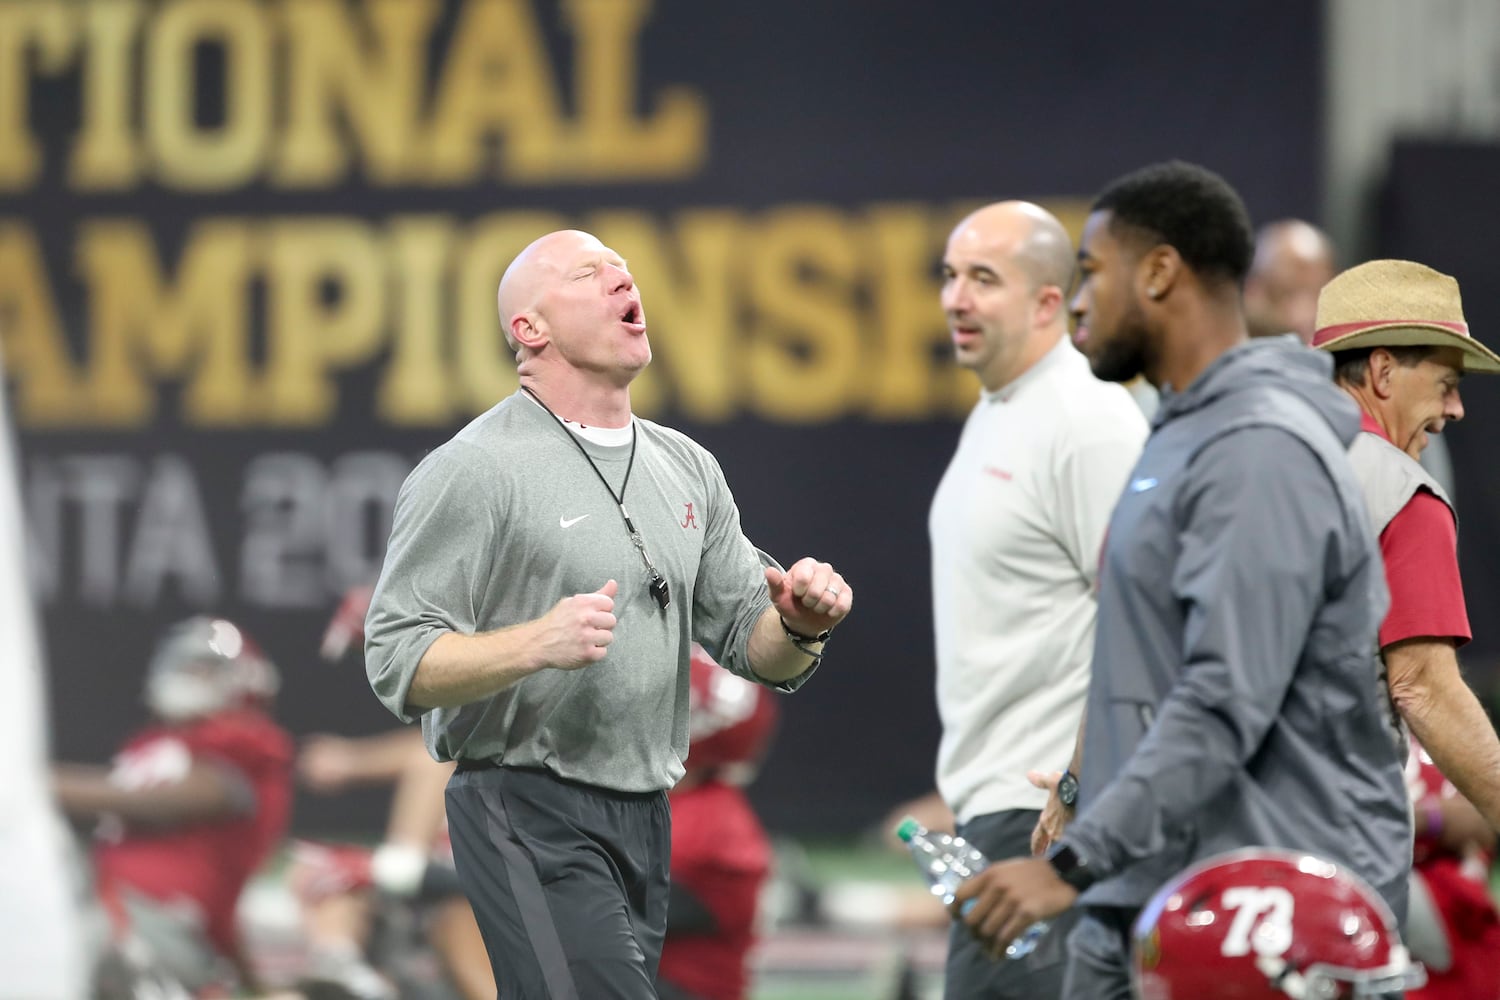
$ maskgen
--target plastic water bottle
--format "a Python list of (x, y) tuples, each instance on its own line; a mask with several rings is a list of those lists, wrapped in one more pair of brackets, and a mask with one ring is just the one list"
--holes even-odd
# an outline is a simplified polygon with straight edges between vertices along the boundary
[[(946, 905), (952, 903), (959, 885), (985, 868), (989, 863), (984, 854), (960, 836), (929, 832), (914, 817), (906, 817), (895, 833), (905, 843), (929, 885), (930, 891)], [(1047, 922), (1040, 921), (1033, 924), (1006, 947), (1006, 958), (1017, 959), (1031, 953), (1048, 928)], [(960, 910), (965, 916), (975, 903), (969, 899)]]
[[(895, 833), (907, 846), (918, 868), (926, 878), (931, 892), (947, 905), (954, 901), (956, 891), (961, 883), (987, 866), (988, 861), (983, 854), (961, 837), (928, 831), (914, 817), (906, 817)], [(972, 900), (965, 907), (974, 905)]]
[(1006, 949), (1005, 954), (1008, 959), (1018, 959), (1024, 957), (1034, 951), (1041, 939), (1049, 931), (1050, 924), (1046, 921), (1037, 921), (1024, 930), (1019, 937), (1010, 942)]

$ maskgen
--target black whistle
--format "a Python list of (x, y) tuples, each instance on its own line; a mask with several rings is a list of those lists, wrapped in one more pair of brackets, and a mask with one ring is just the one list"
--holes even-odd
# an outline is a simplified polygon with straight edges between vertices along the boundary
[(658, 573), (654, 573), (649, 586), (649, 591), (660, 607), (664, 611), (669, 607), (671, 600), (669, 584), (665, 577)]

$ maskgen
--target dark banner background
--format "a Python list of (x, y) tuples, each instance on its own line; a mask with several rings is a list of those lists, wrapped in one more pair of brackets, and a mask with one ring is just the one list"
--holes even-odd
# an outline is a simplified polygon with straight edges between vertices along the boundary
[[(1500, 172), (1500, 145), (1405, 141), (1395, 143), (1378, 213), (1378, 256), (1417, 260), (1455, 277), (1459, 281), (1465, 317), (1474, 336), (1490, 347), (1500, 346), (1500, 285), (1496, 285), (1496, 261), (1500, 259), (1500, 206), (1490, 193)], [(1460, 527), (1460, 560), (1473, 639), (1462, 654), (1471, 683), (1490, 695), (1492, 715), (1500, 670), (1500, 636), (1493, 627), (1491, 615), (1500, 600), (1500, 568), (1493, 555), (1500, 550), (1500, 463), (1496, 462), (1495, 429), (1500, 419), (1500, 377), (1472, 376), (1464, 379), (1461, 389), (1466, 412), (1464, 420), (1444, 430), (1454, 464)]]
[[(1044, 200), (1076, 227), (1090, 195), (1117, 173), (1174, 155), (1213, 166), (1239, 187), (1257, 219), (1315, 212), (1321, 52), (1319, 4), (1159, 2), (1148, 16), (1113, 3), (874, 2), (721, 4), (608, 0), (640, 18), (637, 29), (599, 30), (609, 8), (596, 2), (188, 3), (0, 7), (18, 45), (0, 46), (0, 70), (29, 81), (27, 104), (0, 123), (0, 319), (21, 445), (53, 675), (55, 740), (60, 757), (102, 760), (140, 719), (139, 686), (153, 637), (169, 622), (203, 608), (227, 615), (258, 636), (285, 676), (278, 712), (294, 732), (370, 733), (393, 724), (369, 692), (356, 659), (329, 666), (316, 657), (319, 634), (341, 591), (377, 570), (394, 491), (415, 459), (514, 386), (493, 316), (493, 284), (511, 253), (553, 224), (588, 227), (632, 261), (651, 320), (657, 363), (635, 397), (640, 412), (685, 429), (720, 457), (753, 540), (785, 562), (809, 553), (834, 562), (858, 588), (858, 605), (817, 680), (786, 703), (781, 736), (754, 794), (772, 828), (802, 834), (849, 833), (929, 786), (938, 730), (933, 706), (926, 509), (975, 388), (948, 364), (934, 270), (950, 225), (966, 207), (1004, 196)], [(374, 52), (375, 22), (404, 6), (433, 14), (408, 94), (422, 127), (477, 119), (475, 166), (413, 167), (463, 143), (418, 129), (370, 141), (379, 128), (332, 101), (332, 148), (287, 152), (312, 78), (296, 68), (309, 52)], [(310, 834), (378, 827), (384, 798), (299, 799), (296, 826)], [(119, 124), (87, 170), (75, 161), (88, 99)], [(400, 118), (400, 89), (380, 91), (376, 119)], [(661, 133), (677, 94), (697, 108)], [(17, 130), (29, 129), (39, 159), (28, 171)], [(586, 135), (574, 152), (560, 137), (575, 125)], [(295, 20), (319, 15), (345, 31)]]

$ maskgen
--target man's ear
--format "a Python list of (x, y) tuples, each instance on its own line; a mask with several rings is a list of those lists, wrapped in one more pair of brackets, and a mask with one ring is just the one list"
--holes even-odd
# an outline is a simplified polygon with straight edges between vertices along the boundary
[(1055, 285), (1044, 285), (1037, 294), (1034, 306), (1035, 322), (1037, 326), (1048, 326), (1056, 319), (1060, 311), (1066, 311), (1066, 297), (1062, 289)]
[(528, 311), (519, 313), (511, 318), (509, 330), (511, 337), (517, 345), (535, 351), (539, 350), (549, 341), (544, 325), (536, 314)]
[(1391, 399), (1394, 370), (1398, 363), (1394, 355), (1384, 347), (1376, 347), (1367, 360), (1367, 376), (1371, 389), (1379, 399)]
[(1167, 297), (1182, 273), (1184, 265), (1181, 257), (1176, 248), (1166, 244), (1160, 244), (1147, 251), (1143, 257), (1138, 271), (1146, 298), (1152, 301), (1161, 301)]

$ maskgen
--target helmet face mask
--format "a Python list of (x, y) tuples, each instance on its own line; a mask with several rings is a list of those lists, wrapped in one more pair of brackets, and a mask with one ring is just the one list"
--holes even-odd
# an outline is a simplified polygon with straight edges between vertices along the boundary
[(1383, 997), (1422, 985), (1426, 980), (1420, 966), (1412, 963), (1403, 947), (1386, 969), (1352, 969), (1319, 964), (1309, 967), (1302, 976), (1306, 986), (1304, 996), (1311, 1000), (1335, 1000), (1342, 997), (1365, 998)]
[(177, 669), (154, 673), (148, 678), (145, 699), (152, 712), (166, 721), (179, 722), (212, 714), (228, 706), (231, 697), (226, 685), (212, 674), (217, 671), (203, 670), (194, 665)]
[(1178, 1000), (1211, 996), (1225, 1000), (1337, 1000), (1376, 996), (1421, 985), (1426, 975), (1401, 943), (1392, 911), (1372, 889), (1349, 871), (1310, 855), (1283, 850), (1248, 848), (1210, 858), (1186, 870), (1160, 889), (1143, 911), (1134, 928), (1132, 983), (1141, 1000)]
[(246, 701), (269, 699), (280, 685), (275, 669), (241, 630), (227, 620), (199, 616), (171, 626), (159, 641), (148, 667), (145, 694), (146, 704), (155, 715), (167, 722), (182, 722), (207, 716)]

